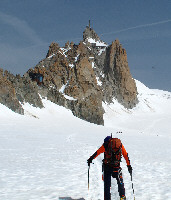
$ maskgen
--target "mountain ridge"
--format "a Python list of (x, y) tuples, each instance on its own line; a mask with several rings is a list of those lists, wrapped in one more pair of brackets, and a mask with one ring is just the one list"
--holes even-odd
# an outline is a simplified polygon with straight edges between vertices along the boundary
[(64, 47), (60, 47), (57, 43), (52, 42), (45, 59), (41, 60), (34, 68), (28, 70), (22, 78), (19, 74), (15, 76), (6, 71), (1, 70), (0, 75), (0, 102), (16, 112), (24, 114), (23, 104), (27, 102), (36, 107), (42, 108), (43, 105), (40, 97), (45, 98), (59, 105), (61, 105), (71, 110), (74, 115), (87, 121), (97, 124), (104, 124), (103, 115), (105, 111), (103, 110), (102, 102), (112, 103), (114, 98), (126, 108), (129, 109), (133, 108), (138, 103), (137, 94), (137, 90), (135, 82), (131, 75), (128, 64), (126, 50), (122, 46), (118, 40), (116, 40), (109, 45), (102, 41), (92, 28), (87, 26), (83, 33), (83, 40), (77, 45), (72, 42), (71, 43), (67, 42)]

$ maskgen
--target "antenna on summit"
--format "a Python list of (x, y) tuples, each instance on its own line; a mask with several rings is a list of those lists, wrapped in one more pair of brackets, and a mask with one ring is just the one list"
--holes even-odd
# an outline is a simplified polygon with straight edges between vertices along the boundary
[(89, 21), (89, 29), (90, 27), (90, 19)]

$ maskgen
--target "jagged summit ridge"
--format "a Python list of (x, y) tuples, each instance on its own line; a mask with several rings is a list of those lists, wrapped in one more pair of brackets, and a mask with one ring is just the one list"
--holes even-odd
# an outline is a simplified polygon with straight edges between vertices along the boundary
[(89, 43), (95, 46), (104, 46), (104, 47), (108, 45), (103, 41), (101, 40), (97, 34), (91, 27), (87, 26), (86, 27), (83, 33), (83, 40), (85, 43)]
[[(64, 47), (60, 47), (57, 43), (53, 42), (50, 44), (48, 52), (45, 59), (41, 60), (33, 69), (29, 69), (24, 76), (19, 78), (13, 76), (13, 79), (8, 78), (12, 76), (5, 77), (10, 83), (14, 89), (14, 94), (11, 101), (18, 101), (18, 105), (16, 106), (16, 112), (20, 104), (22, 110), (22, 103), (27, 102), (31, 103), (34, 106), (43, 107), (40, 97), (46, 98), (59, 105), (61, 105), (71, 110), (73, 114), (80, 118), (96, 124), (103, 124), (103, 118), (104, 110), (101, 102), (112, 103), (114, 98), (118, 100), (124, 106), (129, 109), (134, 107), (137, 103), (137, 90), (135, 82), (131, 75), (128, 65), (126, 50), (122, 46), (118, 40), (116, 40), (109, 45), (102, 41), (93, 29), (88, 25), (83, 33), (83, 40), (78, 45), (71, 42), (67, 42)], [(10, 107), (4, 99), (0, 99), (0, 102)], [(32, 90), (34, 95), (30, 95)], [(24, 90), (20, 88), (27, 88)], [(15, 111), (15, 106), (13, 110)]]

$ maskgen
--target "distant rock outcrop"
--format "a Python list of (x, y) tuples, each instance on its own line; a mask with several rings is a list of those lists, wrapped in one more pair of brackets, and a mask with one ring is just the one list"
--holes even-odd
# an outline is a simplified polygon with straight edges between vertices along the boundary
[(71, 110), (75, 116), (93, 123), (99, 124), (103, 124), (103, 118), (104, 110), (101, 102), (112, 103), (114, 98), (128, 109), (133, 108), (137, 103), (137, 91), (135, 82), (129, 70), (126, 51), (122, 47), (118, 40), (116, 40), (109, 45), (102, 41), (91, 27), (86, 27), (86, 28), (83, 34), (83, 40), (77, 45), (67, 42), (63, 48), (60, 48), (58, 44), (54, 42), (50, 45), (46, 58), (39, 62), (33, 69), (29, 69), (23, 77), (11, 75), (12, 74), (5, 72), (4, 75), (2, 70), (0, 73), (0, 102), (17, 112), (23, 115), (24, 111), (21, 104), (28, 102), (34, 106), (42, 108), (43, 106), (40, 96), (46, 98), (59, 105), (61, 105)]
[(9, 76), (11, 76), (11, 79), (15, 76), (11, 75), (6, 71), (5, 71), (3, 75), (3, 71), (4, 70), (0, 69), (0, 103), (4, 104), (5, 105), (9, 108), (15, 112), (19, 113), (20, 114), (24, 114), (24, 111), (16, 96), (16, 92), (14, 87), (12, 83), (9, 79)]
[(15, 112), (20, 114), (24, 114), (24, 110), (21, 104), (28, 103), (36, 107), (42, 108), (43, 106), (41, 99), (39, 96), (38, 91), (38, 85), (31, 81), (30, 77), (26, 75), (22, 77), (19, 75), (17, 75), (15, 76), (7, 71), (4, 71), (4, 74), (2, 69), (0, 69), (0, 103), (1, 103), (5, 105), (9, 108)]

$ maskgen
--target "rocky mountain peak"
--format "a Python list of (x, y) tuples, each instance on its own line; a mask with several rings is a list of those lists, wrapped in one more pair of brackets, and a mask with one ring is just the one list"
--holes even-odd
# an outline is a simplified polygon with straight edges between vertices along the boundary
[(107, 44), (100, 39), (100, 38), (94, 30), (94, 29), (89, 26), (86, 26), (86, 27), (83, 33), (83, 41), (87, 44), (91, 45), (92, 46), (107, 46)]
[(64, 47), (60, 47), (57, 43), (53, 42), (50, 45), (45, 59), (41, 60), (34, 68), (27, 71), (23, 77), (15, 76), (1, 70), (0, 71), (0, 93), (1, 95), (0, 102), (17, 112), (24, 113), (22, 106), (23, 102), (28, 102), (34, 106), (42, 108), (43, 106), (41, 98), (45, 98), (57, 104), (65, 107), (71, 110), (75, 116), (93, 123), (100, 124), (104, 123), (103, 118), (104, 110), (101, 102), (112, 103), (113, 99), (117, 99), (122, 105), (129, 109), (133, 108), (137, 103), (137, 91), (135, 82), (131, 75), (128, 64), (126, 50), (123, 48), (118, 39), (113, 42), (109, 45), (102, 41), (89, 24), (83, 32), (83, 40), (78, 44), (67, 42)]
[(49, 47), (49, 49), (46, 57), (52, 56), (53, 55), (58, 53), (56, 52), (58, 52), (60, 47), (59, 46), (57, 43), (53, 42), (52, 42)]
[(94, 28), (92, 28), (88, 26), (87, 25), (83, 33), (83, 41), (85, 41), (89, 38), (91, 38), (95, 40), (96, 41), (100, 40), (100, 38), (99, 37), (93, 29)]

